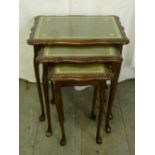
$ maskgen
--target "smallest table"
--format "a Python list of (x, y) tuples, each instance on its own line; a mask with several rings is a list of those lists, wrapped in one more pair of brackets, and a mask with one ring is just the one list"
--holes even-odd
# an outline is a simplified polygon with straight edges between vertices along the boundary
[[(65, 86), (82, 85), (91, 85), (95, 87), (99, 90), (100, 102), (99, 111), (98, 124), (97, 126), (96, 141), (99, 145), (100, 144), (102, 143), (102, 139), (100, 135), (100, 130), (102, 119), (104, 107), (104, 98), (106, 97), (105, 92), (105, 84), (106, 80), (113, 78), (113, 75), (111, 70), (103, 64), (101, 63), (81, 64), (74, 64), (64, 63), (60, 64), (57, 64), (53, 65), (47, 64), (47, 73), (43, 75), (45, 77), (43, 82), (45, 95), (48, 120), (48, 128), (46, 133), (48, 137), (52, 134), (50, 118), (50, 113), (48, 93), (48, 83), (50, 79), (54, 84), (54, 88), (55, 102), (58, 114), (62, 136), (60, 143), (61, 145), (65, 145), (66, 141), (66, 139), (64, 127), (63, 123), (64, 121), (63, 106), (61, 92), (61, 87)], [(96, 115), (94, 113), (94, 106), (92, 106), (92, 115)], [(92, 100), (96, 100), (97, 96), (94, 95), (94, 99)]]

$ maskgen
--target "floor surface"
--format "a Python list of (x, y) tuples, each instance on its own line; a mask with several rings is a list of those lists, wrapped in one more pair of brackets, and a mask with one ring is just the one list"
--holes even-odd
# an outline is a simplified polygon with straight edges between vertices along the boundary
[[(20, 120), (20, 155), (134, 155), (135, 145), (135, 140), (134, 142), (135, 134), (135, 84), (134, 80), (130, 80), (122, 82), (118, 84), (117, 91), (114, 102), (113, 107), (113, 112), (114, 118), (110, 122), (112, 129), (112, 133), (108, 134), (104, 131), (105, 119), (105, 114), (103, 120), (101, 133), (103, 141), (101, 145), (96, 144), (95, 140), (96, 130), (96, 121), (90, 120), (89, 117), (91, 107), (93, 92), (93, 88), (88, 88), (82, 91), (76, 91), (71, 87), (67, 87), (62, 89), (64, 109), (65, 121), (65, 127), (67, 142), (66, 146), (60, 146), (59, 142), (61, 135), (57, 115), (56, 109), (55, 105), (51, 105), (51, 112), (53, 133), (52, 137), (46, 137), (45, 133), (47, 125), (47, 121), (40, 122), (38, 118), (40, 113), (40, 108), (36, 85), (36, 84), (27, 82), (23, 80), (20, 80), (20, 104), (19, 108)], [(98, 105), (96, 108), (96, 112), (98, 112)], [(108, 95), (108, 89), (107, 91), (107, 97)]]

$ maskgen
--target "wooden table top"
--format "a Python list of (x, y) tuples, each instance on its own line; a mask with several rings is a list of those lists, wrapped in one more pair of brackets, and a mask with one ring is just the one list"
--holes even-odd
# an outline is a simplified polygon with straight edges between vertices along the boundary
[(124, 32), (124, 28), (122, 27), (118, 17), (116, 16), (39, 16), (35, 18), (34, 26), (31, 30), (30, 38), (29, 36), (28, 42), (30, 45), (34, 45), (38, 44), (45, 45), (61, 44), (65, 45), (74, 44), (76, 45), (87, 44), (127, 44), (129, 41)]

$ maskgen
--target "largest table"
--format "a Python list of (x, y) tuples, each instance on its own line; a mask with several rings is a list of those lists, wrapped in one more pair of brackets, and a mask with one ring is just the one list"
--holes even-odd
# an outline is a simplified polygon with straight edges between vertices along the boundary
[[(27, 42), (34, 47), (34, 60), (33, 58), (35, 74), (39, 96), (41, 108), (41, 113), (40, 120), (44, 120), (45, 118), (43, 99), (40, 80), (39, 65), (38, 61), (36, 59), (41, 48), (45, 46), (63, 45), (72, 46), (92, 46), (92, 47), (100, 45), (111, 46), (116, 46), (121, 56), (122, 52), (122, 48), (124, 44), (128, 44), (129, 41), (125, 34), (124, 29), (121, 25), (118, 17), (110, 15), (111, 16), (39, 16), (35, 17), (34, 25), (31, 30), (30, 36)], [(111, 108), (112, 110), (112, 105), (116, 89), (118, 79), (121, 67), (122, 61), (117, 61), (117, 57), (109, 57), (107, 58), (101, 57), (93, 60), (97, 61), (110, 62), (115, 76), (113, 80), (111, 80), (111, 84), (108, 107), (108, 113), (110, 113), (110, 117), (112, 117)], [(76, 59), (75, 57), (68, 61), (81, 63), (85, 63), (90, 62), (90, 59)], [(62, 57), (58, 62), (65, 61), (69, 60)], [(54, 58), (51, 62), (54, 63)]]

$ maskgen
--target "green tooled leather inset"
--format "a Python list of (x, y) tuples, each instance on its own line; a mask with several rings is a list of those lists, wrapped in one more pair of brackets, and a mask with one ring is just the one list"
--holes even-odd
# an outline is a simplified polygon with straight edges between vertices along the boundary
[(69, 57), (80, 56), (84, 56), (88, 57), (89, 55), (89, 57), (98, 56), (102, 56), (109, 57), (107, 56), (114, 57), (118, 56), (118, 52), (116, 48), (117, 47), (111, 46), (46, 46), (45, 48), (44, 46), (44, 51), (43, 56), (46, 57), (66, 57), (71, 56)]
[(99, 74), (105, 73), (105, 66), (102, 64), (97, 63), (93, 64), (69, 64), (65, 63), (67, 64), (56, 64), (54, 68), (54, 73), (57, 74), (93, 74), (91, 73), (96, 74), (100, 73)]
[(114, 16), (39, 16), (38, 21), (34, 35), (34, 39), (118, 39), (122, 38), (122, 35), (117, 24), (116, 20)]

